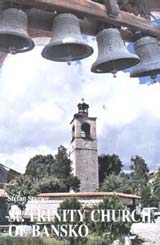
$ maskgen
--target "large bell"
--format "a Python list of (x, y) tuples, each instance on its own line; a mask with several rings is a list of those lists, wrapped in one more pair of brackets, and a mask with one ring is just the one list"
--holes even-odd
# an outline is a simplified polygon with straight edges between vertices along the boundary
[(150, 76), (154, 79), (155, 79), (157, 74), (160, 73), (160, 48), (159, 43), (156, 38), (150, 37), (144, 37), (135, 42), (135, 50), (141, 59), (140, 63), (134, 67), (130, 75), (132, 77), (139, 77)]
[(79, 20), (75, 15), (71, 14), (60, 14), (55, 17), (53, 21), (52, 36), (50, 43), (45, 46), (42, 52), (42, 56), (47, 59), (50, 60), (64, 62), (68, 62), (85, 58), (89, 56), (93, 53), (93, 49), (86, 43), (81, 35), (80, 29), (80, 25)]
[(27, 51), (31, 50), (34, 46), (34, 43), (30, 37), (27, 31), (27, 27), (28, 21), (27, 15), (21, 10), (13, 8), (9, 8), (9, 9), (4, 10), (0, 19), (0, 50), (9, 53), (18, 53)]
[(101, 31), (97, 34), (98, 54), (97, 60), (96, 61), (92, 66), (91, 71), (95, 73), (111, 73), (115, 74), (118, 71), (123, 70), (132, 66), (136, 65), (140, 60), (138, 56), (129, 52), (126, 47), (124, 42), (121, 37), (120, 31), (114, 28), (108, 28), (110, 29), (105, 29)]

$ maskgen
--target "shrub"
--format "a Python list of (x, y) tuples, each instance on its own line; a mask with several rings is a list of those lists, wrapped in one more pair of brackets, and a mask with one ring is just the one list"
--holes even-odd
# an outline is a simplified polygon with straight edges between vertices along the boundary
[(70, 244), (66, 241), (59, 241), (53, 238), (33, 238), (29, 237), (25, 238), (18, 238), (17, 236), (17, 238), (6, 236), (8, 237), (0, 237), (0, 245), (68, 245)]

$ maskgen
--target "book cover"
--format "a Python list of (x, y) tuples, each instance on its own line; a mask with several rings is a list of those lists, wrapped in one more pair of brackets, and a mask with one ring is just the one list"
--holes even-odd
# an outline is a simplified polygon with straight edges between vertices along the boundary
[[(159, 13), (152, 11), (153, 27), (151, 36), (142, 34), (145, 28), (132, 33), (137, 40), (131, 41), (126, 41), (126, 29), (111, 25), (102, 22), (103, 16), (99, 17), (101, 21), (90, 18), (86, 19), (81, 16), (83, 9), (77, 10), (79, 14), (71, 13), (67, 11), (50, 11), (48, 7), (55, 3), (45, 3), (39, 0), (40, 5), (15, 1), (2, 1), (1, 7), (0, 30), (0, 105), (1, 110), (0, 125), (0, 245), (14, 245), (49, 245), (53, 244), (62, 245), (76, 245), (80, 244), (93, 245), (124, 245), (153, 244), (160, 245), (160, 189), (159, 148), (159, 111), (160, 97), (159, 74), (160, 68), (159, 61), (160, 49), (156, 31), (159, 26)], [(106, 18), (111, 18), (111, 22), (123, 13), (130, 12), (126, 7), (113, 1), (113, 6), (107, 6)], [(139, 14), (144, 18), (148, 18), (149, 14), (146, 1), (139, 1), (144, 3), (143, 7), (137, 3)], [(102, 13), (106, 6), (98, 1), (85, 1)], [(62, 9), (63, 0), (59, 2), (56, 7)], [(68, 5), (64, 7), (69, 9), (72, 1), (68, 1)], [(147, 19), (145, 25), (150, 25)], [(156, 2), (154, 8), (157, 9)]]

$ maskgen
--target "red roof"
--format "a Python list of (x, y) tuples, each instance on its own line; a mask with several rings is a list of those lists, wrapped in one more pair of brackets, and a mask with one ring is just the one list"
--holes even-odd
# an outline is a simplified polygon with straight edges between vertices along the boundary
[(116, 196), (125, 198), (136, 199), (141, 199), (141, 197), (136, 195), (130, 194), (121, 193), (111, 192), (79, 192), (77, 193), (41, 193), (36, 196), (39, 197), (99, 197), (112, 196)]

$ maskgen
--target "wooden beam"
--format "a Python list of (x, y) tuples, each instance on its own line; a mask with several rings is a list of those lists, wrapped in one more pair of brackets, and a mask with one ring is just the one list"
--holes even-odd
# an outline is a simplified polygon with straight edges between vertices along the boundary
[[(54, 17), (54, 15), (52, 12), (48, 12), (36, 9), (32, 9), (28, 11), (29, 23), (29, 34), (33, 37), (51, 37), (52, 35), (52, 21)], [(82, 33), (88, 35), (95, 36), (97, 33), (97, 24), (94, 19), (91, 19), (85, 18), (80, 20), (80, 24)], [(125, 41), (135, 41), (135, 37), (131, 31), (127, 30), (121, 30), (121, 32), (122, 36)]]
[(150, 19), (150, 13), (151, 9), (149, 3), (151, 1), (147, 0), (135, 0), (136, 6), (138, 10), (138, 12), (141, 16), (145, 18)]
[(108, 16), (115, 18), (118, 16), (119, 12), (119, 8), (117, 4), (117, 1), (115, 0), (104, 0), (104, 3), (106, 7), (106, 9)]
[(22, 5), (26, 5), (40, 9), (48, 11), (52, 11), (56, 10), (62, 12), (71, 12), (75, 13), (79, 16), (88, 17), (94, 18), (97, 21), (108, 23), (118, 26), (125, 26), (130, 28), (134, 30), (140, 30), (145, 33), (149, 35), (151, 35), (160, 38), (160, 27), (158, 26), (154, 26), (151, 22), (146, 20), (143, 18), (134, 15), (123, 11), (119, 11), (119, 15), (115, 18), (109, 17), (106, 13), (106, 9), (104, 5), (94, 2), (90, 0), (13, 0), (11, 1)]
[[(34, 28), (29, 27), (29, 33), (32, 38), (45, 37), (50, 37), (50, 38), (52, 37), (52, 33), (49, 31), (44, 30), (40, 29)], [(121, 31), (121, 34), (124, 41), (128, 42), (132, 42), (136, 41), (136, 39), (132, 32), (128, 31)], [(89, 34), (91, 35), (94, 33), (90, 34), (92, 33)], [(88, 32), (87, 33), (88, 35)]]
[(160, 1), (158, 0), (150, 0), (149, 2), (149, 6), (151, 10), (156, 10), (154, 11), (158, 10), (156, 11), (160, 10)]
[[(30, 33), (34, 32), (35, 34), (37, 31), (37, 36), (51, 36), (52, 28), (52, 23), (54, 16), (55, 15), (51, 12), (48, 12), (36, 9), (32, 9), (29, 11), (27, 11), (29, 22), (29, 31)], [(84, 18), (85, 19), (80, 19), (80, 24), (82, 33), (85, 34), (95, 36), (96, 34), (96, 23), (93, 19), (92, 21)]]

